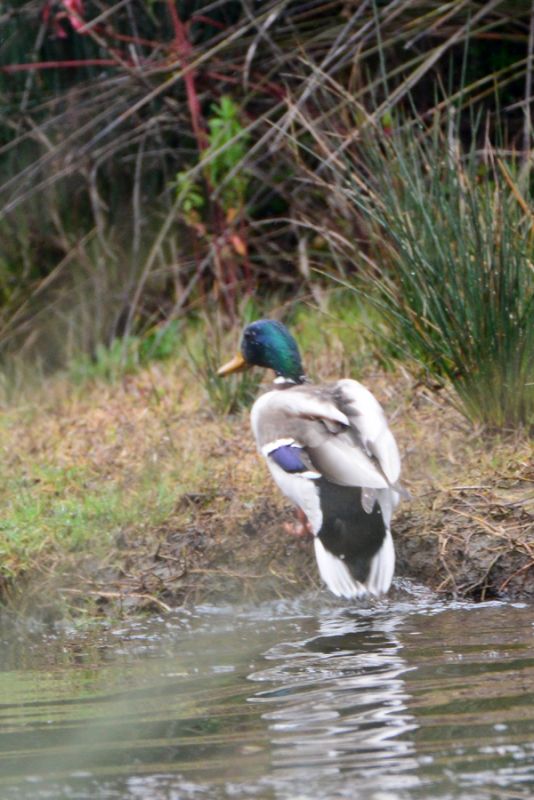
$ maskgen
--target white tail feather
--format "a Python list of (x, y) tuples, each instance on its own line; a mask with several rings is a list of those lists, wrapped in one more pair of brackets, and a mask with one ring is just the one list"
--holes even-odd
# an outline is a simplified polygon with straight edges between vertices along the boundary
[(370, 564), (368, 576), (364, 584), (352, 576), (345, 561), (326, 550), (320, 539), (316, 536), (314, 542), (316, 558), (320, 574), (329, 589), (334, 595), (348, 599), (363, 597), (367, 595), (380, 596), (388, 591), (393, 577), (395, 561), (394, 547), (390, 531), (386, 530), (385, 538), (380, 549), (372, 559)]
[(386, 529), (384, 540), (380, 549), (376, 554), (371, 561), (369, 573), (366, 584), (369, 593), (376, 596), (387, 593), (390, 587), (393, 578), (395, 563), (395, 553), (393, 541), (390, 531)]

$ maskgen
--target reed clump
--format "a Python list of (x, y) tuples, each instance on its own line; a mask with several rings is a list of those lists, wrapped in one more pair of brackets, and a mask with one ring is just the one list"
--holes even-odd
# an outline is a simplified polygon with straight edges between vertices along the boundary
[(366, 142), (363, 159), (367, 167), (360, 182), (349, 181), (347, 197), (369, 222), (372, 257), (366, 258), (359, 280), (376, 303), (407, 350), (435, 381), (451, 383), (462, 411), (472, 421), (493, 429), (513, 429), (534, 426), (534, 242), (532, 204), (529, 182), (520, 183), (517, 163), (514, 176), (494, 149), (482, 154), (473, 147), (465, 153), (456, 138), (454, 148), (438, 126), (426, 131), (409, 126), (392, 137), (382, 137), (378, 146)]

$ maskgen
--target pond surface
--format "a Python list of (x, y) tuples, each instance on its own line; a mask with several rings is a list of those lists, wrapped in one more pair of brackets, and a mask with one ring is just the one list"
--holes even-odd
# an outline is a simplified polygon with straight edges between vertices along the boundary
[(347, 607), (320, 593), (254, 606), (200, 607), (145, 621), (51, 632), (21, 624), (0, 628), (0, 799), (119, 798), (123, 800), (178, 800), (224, 798), (407, 800), (418, 798), (515, 799), (534, 796), (534, 607), (517, 604), (488, 603), (480, 605), (441, 602), (410, 587), (395, 598), (367, 607)]

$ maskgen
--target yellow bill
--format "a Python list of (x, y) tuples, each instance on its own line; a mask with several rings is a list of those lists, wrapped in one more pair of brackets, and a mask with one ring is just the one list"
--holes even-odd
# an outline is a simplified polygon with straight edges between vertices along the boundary
[(223, 376), (240, 371), (246, 370), (249, 366), (240, 352), (234, 358), (219, 368), (217, 375), (219, 376)]

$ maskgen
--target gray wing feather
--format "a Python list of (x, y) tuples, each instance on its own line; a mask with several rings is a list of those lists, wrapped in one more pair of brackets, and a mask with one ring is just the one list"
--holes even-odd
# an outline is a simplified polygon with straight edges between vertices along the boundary
[(306, 449), (314, 469), (330, 481), (340, 485), (365, 487), (371, 490), (389, 489), (397, 481), (400, 470), (400, 459), (395, 441), (388, 427), (382, 408), (370, 392), (358, 382), (346, 379), (324, 387), (305, 385), (270, 392), (257, 400), (252, 415), (252, 422), (259, 448), (278, 439), (290, 438)]

